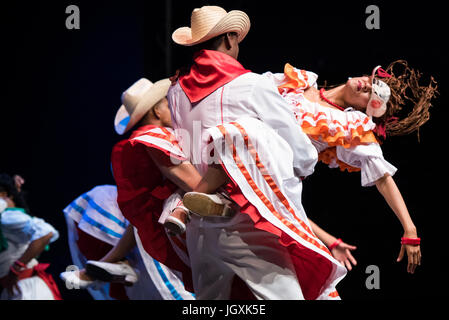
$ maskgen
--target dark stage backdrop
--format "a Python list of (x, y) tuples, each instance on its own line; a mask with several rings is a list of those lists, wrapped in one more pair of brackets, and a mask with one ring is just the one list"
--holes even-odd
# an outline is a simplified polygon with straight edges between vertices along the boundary
[[(358, 247), (354, 254), (358, 264), (338, 286), (341, 297), (348, 300), (364, 299), (437, 298), (448, 278), (442, 260), (446, 256), (447, 174), (445, 142), (447, 138), (447, 47), (443, 46), (447, 31), (443, 8), (438, 1), (419, 2), (305, 1), (262, 2), (257, 1), (82, 1), (34, 2), (3, 5), (5, 23), (2, 50), (4, 91), (0, 115), (0, 172), (23, 175), (32, 213), (47, 220), (60, 231), (61, 236), (39, 260), (52, 263), (50, 271), (56, 279), (65, 299), (91, 299), (87, 293), (79, 290), (66, 290), (58, 275), (71, 263), (62, 209), (78, 196), (97, 185), (114, 183), (110, 168), (110, 152), (113, 145), (122, 138), (114, 133), (113, 120), (119, 106), (121, 93), (143, 75), (153, 81), (172, 75), (176, 69), (190, 61), (190, 51), (171, 42), (171, 33), (178, 27), (189, 25), (192, 8), (208, 4), (218, 4), (227, 10), (240, 9), (250, 16), (252, 27), (246, 39), (241, 43), (239, 60), (247, 68), (259, 73), (267, 71), (282, 72), (285, 63), (316, 72), (319, 76), (319, 83), (337, 84), (345, 82), (348, 77), (370, 73), (373, 67), (380, 64), (385, 68), (395, 59), (407, 59), (410, 65), (424, 73), (424, 82), (432, 74), (439, 83), (440, 96), (435, 100), (430, 121), (421, 128), (419, 143), (416, 135), (390, 138), (383, 145), (384, 157), (399, 169), (394, 177), (404, 197), (422, 240), (423, 263), (414, 275), (406, 274), (406, 262), (396, 263), (402, 229), (397, 219), (374, 187), (361, 188), (359, 173), (343, 173), (319, 164), (315, 173), (304, 181), (303, 202), (308, 215), (329, 232)], [(80, 30), (68, 30), (65, 25), (67, 5), (76, 4), (80, 10)], [(380, 30), (368, 30), (364, 24), (368, 16), (364, 11), (372, 3), (380, 8)], [(380, 289), (367, 289), (365, 282), (369, 275), (365, 271), (372, 264), (380, 269)]]

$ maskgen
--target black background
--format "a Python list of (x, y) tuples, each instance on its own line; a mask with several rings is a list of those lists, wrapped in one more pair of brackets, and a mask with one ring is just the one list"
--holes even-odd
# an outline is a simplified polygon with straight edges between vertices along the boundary
[[(447, 159), (446, 152), (448, 105), (446, 90), (447, 82), (447, 30), (443, 5), (436, 1), (417, 2), (347, 1), (285, 1), (241, 1), (98, 1), (18, 2), (14, 4), (2, 4), (2, 61), (3, 99), (0, 109), (0, 171), (24, 176), (32, 214), (42, 217), (59, 229), (61, 236), (41, 258), (41, 262), (52, 262), (50, 271), (55, 278), (65, 299), (91, 299), (87, 292), (66, 290), (58, 275), (71, 263), (62, 209), (78, 196), (97, 185), (114, 183), (110, 169), (110, 152), (113, 145), (122, 138), (115, 134), (112, 121), (119, 106), (121, 93), (143, 75), (153, 81), (169, 76), (191, 59), (186, 49), (171, 43), (170, 36), (177, 27), (189, 25), (191, 10), (206, 4), (219, 5), (228, 10), (237, 9), (245, 11), (251, 19), (251, 30), (240, 46), (239, 62), (254, 72), (282, 72), (285, 63), (318, 73), (320, 85), (326, 80), (331, 84), (343, 83), (349, 77), (370, 73), (373, 67), (380, 64), (384, 67), (396, 59), (405, 59), (424, 74), (424, 83), (432, 74), (438, 82), (440, 94), (433, 104), (430, 121), (421, 128), (419, 143), (416, 135), (389, 138), (383, 145), (384, 157), (399, 169), (394, 178), (401, 191), (422, 240), (422, 264), (414, 275), (406, 274), (406, 262), (396, 263), (403, 229), (375, 187), (361, 188), (359, 173), (342, 173), (319, 164), (314, 174), (305, 180), (303, 202), (308, 215), (329, 232), (358, 247), (354, 254), (359, 263), (338, 286), (340, 296), (346, 300), (438, 298), (447, 283), (447, 273), (442, 260), (446, 254), (446, 203)], [(80, 30), (69, 30), (65, 28), (66, 7), (71, 4), (78, 5), (81, 13)], [(365, 8), (372, 3), (380, 8), (380, 30), (367, 30)], [(380, 268), (380, 289), (368, 290), (365, 285), (366, 269), (371, 264)]]

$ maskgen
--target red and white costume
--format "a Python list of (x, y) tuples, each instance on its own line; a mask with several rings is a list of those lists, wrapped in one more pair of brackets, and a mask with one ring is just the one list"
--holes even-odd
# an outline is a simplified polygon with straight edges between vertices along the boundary
[[(0, 228), (7, 242), (7, 248), (0, 252), (0, 287), (8, 274), (10, 269), (14, 262), (22, 256), (32, 242), (45, 236), (52, 232), (50, 243), (56, 241), (59, 237), (59, 232), (50, 224), (39, 218), (29, 216), (23, 208), (7, 208), (2, 212), (0, 212)], [(50, 265), (46, 263), (39, 263), (34, 257), (19, 274), (17, 284), (20, 289), (19, 293), (15, 288), (12, 295), (9, 295), (6, 289), (3, 289), (0, 296), (0, 300), (62, 300), (59, 290), (51, 274), (45, 271)]]
[(344, 111), (324, 106), (318, 103), (312, 102), (304, 96), (304, 91), (311, 86), (317, 88), (317, 75), (312, 72), (298, 69), (286, 63), (283, 73), (274, 74), (269, 72), (264, 74), (278, 89), (283, 98), (291, 105), (295, 119), (302, 129), (310, 138), (319, 153), (319, 159), (333, 168), (338, 167), (342, 170), (355, 171), (361, 171), (361, 186), (370, 186), (386, 174), (393, 176), (397, 169), (384, 159), (381, 148), (373, 132), (376, 126), (370, 117), (364, 113), (349, 108)]
[[(230, 284), (235, 276), (243, 280), (255, 296), (260, 299), (326, 299), (339, 298), (334, 286), (346, 275), (346, 269), (332, 257), (329, 251), (313, 233), (300, 202), (302, 184), (298, 177), (311, 174), (317, 159), (317, 153), (310, 141), (298, 127), (289, 106), (268, 78), (245, 70), (236, 60), (220, 52), (203, 50), (195, 57), (195, 64), (188, 75), (181, 76), (178, 82), (169, 89), (168, 98), (176, 135), (181, 146), (202, 175), (206, 172), (208, 161), (217, 157), (233, 181), (225, 187), (232, 199), (240, 205), (241, 211), (231, 218), (201, 218), (194, 216), (187, 229), (187, 239), (195, 291), (199, 299), (229, 299)], [(209, 153), (214, 150), (212, 158)]]
[(135, 228), (135, 235), (140, 253), (149, 273), (154, 273), (164, 271), (165, 275), (177, 276), (183, 281), (186, 289), (178, 285), (179, 281), (166, 279), (172, 283), (170, 294), (176, 299), (193, 299), (192, 293), (191, 276), (186, 246), (185, 239), (179, 236), (174, 237), (168, 236), (164, 227), (159, 221), (163, 211), (169, 211), (175, 207), (181, 196), (175, 193), (177, 187), (163, 176), (159, 169), (152, 159), (148, 152), (148, 148), (154, 148), (160, 151), (159, 157), (168, 166), (173, 165), (173, 161), (184, 161), (185, 158), (174, 137), (173, 132), (170, 128), (148, 125), (136, 129), (128, 140), (123, 140), (114, 146), (111, 160), (118, 193), (117, 202), (123, 215)]

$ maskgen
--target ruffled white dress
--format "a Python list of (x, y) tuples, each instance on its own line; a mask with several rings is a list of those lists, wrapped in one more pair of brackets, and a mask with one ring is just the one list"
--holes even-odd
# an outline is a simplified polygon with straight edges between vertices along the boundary
[(333, 168), (338, 167), (342, 170), (355, 171), (361, 171), (361, 186), (372, 186), (380, 178), (387, 174), (393, 176), (397, 170), (394, 166), (384, 159), (381, 148), (373, 133), (375, 124), (369, 116), (361, 112), (349, 108), (344, 111), (322, 105), (307, 99), (304, 95), (305, 90), (310, 87), (317, 87), (318, 75), (312, 72), (298, 69), (286, 63), (284, 73), (274, 73), (268, 72), (263, 74), (277, 85), (280, 94), (292, 107), (292, 112), (297, 122), (309, 137), (319, 154), (319, 159)]

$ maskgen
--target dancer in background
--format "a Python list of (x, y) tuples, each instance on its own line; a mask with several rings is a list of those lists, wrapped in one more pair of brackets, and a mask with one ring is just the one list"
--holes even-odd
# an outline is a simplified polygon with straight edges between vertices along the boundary
[(112, 185), (101, 185), (80, 196), (64, 209), (69, 235), (69, 246), (74, 264), (79, 268), (79, 272), (68, 271), (61, 273), (61, 278), (72, 287), (87, 289), (94, 299), (99, 300), (115, 299), (120, 300), (148, 300), (193, 299), (192, 295), (185, 290), (183, 284), (171, 270), (150, 257), (136, 241), (134, 234), (135, 229), (124, 217), (117, 204), (117, 187)]
[(23, 196), (21, 188), (24, 180), (17, 176), (13, 177), (3, 173), (0, 178), (0, 284), (2, 288), (1, 299), (16, 300), (62, 300), (59, 290), (51, 275), (45, 272), (49, 265), (37, 261), (38, 256), (44, 251), (47, 245), (57, 240), (60, 235), (56, 229), (42, 219), (30, 216), (30, 211)]
[[(188, 257), (183, 238), (178, 236), (169, 236), (160, 222), (164, 201), (177, 196), (179, 200), (174, 202), (176, 207), (182, 196), (176, 193), (178, 186), (164, 177), (168, 176), (185, 189), (192, 190), (192, 186), (198, 184), (199, 176), (191, 165), (185, 161), (185, 157), (174, 138), (171, 126), (170, 114), (165, 97), (171, 82), (167, 79), (158, 81), (154, 84), (143, 77), (122, 94), (123, 105), (118, 110), (115, 121), (115, 129), (119, 135), (134, 129), (130, 137), (121, 141), (114, 146), (111, 159), (114, 178), (117, 184), (117, 195), (114, 204), (118, 205), (115, 211), (119, 210), (123, 216), (136, 230), (133, 236), (137, 244), (148, 272), (151, 276), (153, 271), (168, 273), (169, 267), (172, 276), (177, 278), (177, 282), (182, 283), (187, 281), (187, 288), (192, 288), (189, 285), (190, 273)], [(173, 299), (193, 299), (193, 295), (184, 289), (180, 290), (171, 290)], [(96, 264), (99, 270), (103, 264), (88, 263), (92, 270)], [(177, 177), (183, 175), (183, 180)], [(98, 256), (95, 260), (102, 259)]]

